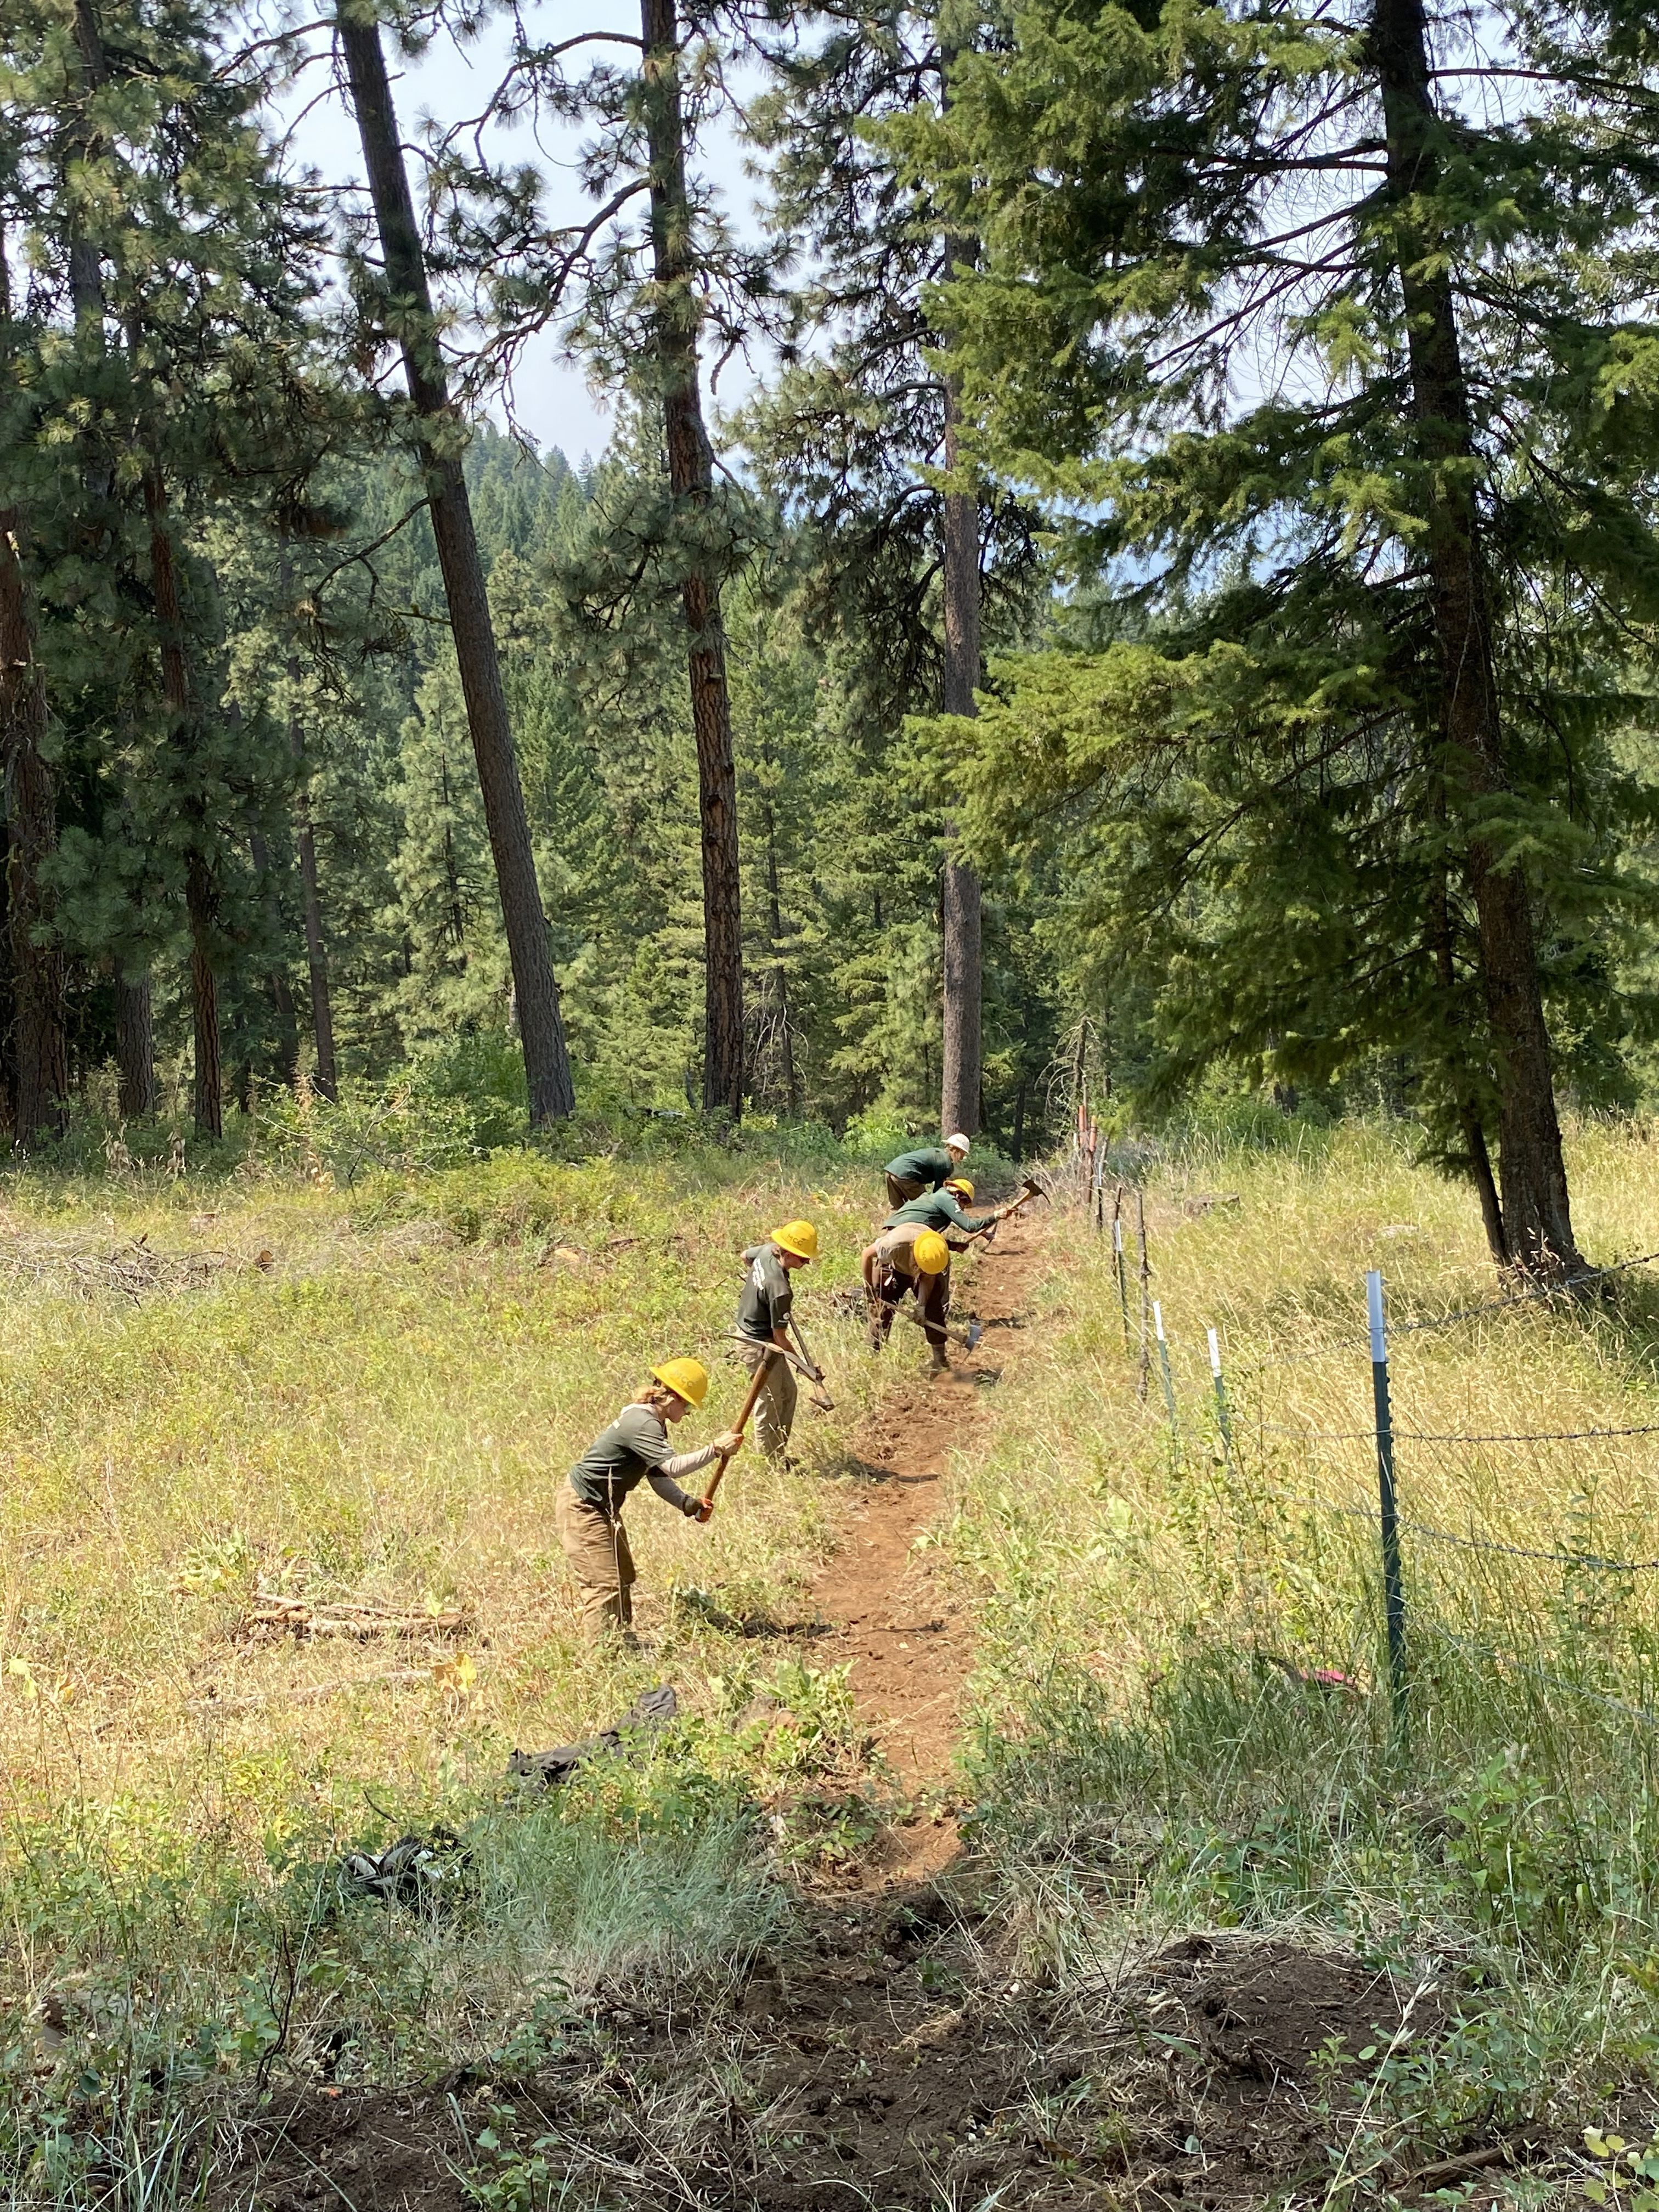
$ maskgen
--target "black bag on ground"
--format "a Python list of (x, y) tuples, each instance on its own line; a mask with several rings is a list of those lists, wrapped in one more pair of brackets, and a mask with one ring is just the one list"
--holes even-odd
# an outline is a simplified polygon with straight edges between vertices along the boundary
[(574, 1742), (556, 1746), (540, 1753), (512, 1752), (507, 1768), (508, 1776), (533, 1782), (544, 1788), (562, 1786), (581, 1764), (602, 1753), (619, 1753), (630, 1748), (636, 1739), (652, 1732), (677, 1716), (679, 1709), (677, 1693), (671, 1686), (662, 1685), (642, 1692), (627, 1715), (611, 1727)]

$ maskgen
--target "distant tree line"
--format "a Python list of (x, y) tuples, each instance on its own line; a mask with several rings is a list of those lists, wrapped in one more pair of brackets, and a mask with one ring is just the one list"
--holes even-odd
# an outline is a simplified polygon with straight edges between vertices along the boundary
[[(320, 21), (164, 0), (12, 0), (0, 31), (0, 715), (6, 837), (0, 1110), (19, 1146), (50, 1142), (77, 1089), (107, 1069), (133, 1121), (184, 1071), (204, 1137), (263, 1084), (338, 1086), (460, 1046), (518, 1062), (532, 1125), (591, 1103), (945, 1124), (1035, 1143), (1082, 1017), (1103, 1087), (1149, 1106), (1219, 1078), (1328, 1097), (1378, 1082), (1447, 1169), (1470, 1179), (1500, 1264), (1576, 1268), (1559, 1106), (1635, 1104), (1655, 1028), (1650, 635), (1656, 607), (1653, 69), (1641, 21), (1618, 10), (1499, 10), (1489, 36), (1419, 0), (1134, 6), (1030, 0), (1010, 8), (642, 3), (637, 33), (540, 12), (343, 0)], [(491, 424), (526, 350), (556, 344), (615, 397), (613, 445), (579, 473)], [(404, 52), (493, 38), (487, 111), (417, 127), (397, 106)], [(367, 189), (300, 168), (282, 120), (320, 97), (352, 122)], [(742, 132), (765, 184), (762, 232), (734, 231), (705, 181), (714, 122)], [(559, 217), (515, 125), (577, 129), (588, 207)], [(735, 416), (710, 414), (713, 368), (743, 347), (764, 373)]]

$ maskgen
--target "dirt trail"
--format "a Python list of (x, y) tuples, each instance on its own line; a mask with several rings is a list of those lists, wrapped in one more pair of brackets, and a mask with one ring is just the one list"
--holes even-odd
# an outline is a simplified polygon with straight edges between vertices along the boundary
[[(972, 1620), (943, 1584), (928, 1554), (913, 1552), (916, 1537), (939, 1516), (949, 1455), (995, 1417), (995, 1384), (1021, 1351), (1020, 1324), (1042, 1266), (1041, 1228), (1016, 1218), (975, 1255), (955, 1294), (957, 1321), (976, 1316), (987, 1328), (974, 1352), (952, 1344), (949, 1375), (927, 1376), (922, 1333), (896, 1321), (885, 1358), (899, 1378), (855, 1438), (854, 1450), (866, 1480), (838, 1549), (813, 1588), (817, 1607), (837, 1628), (833, 1656), (852, 1663), (851, 1683), (862, 1719), (908, 1797), (925, 1800), (948, 1775), (960, 1717), (961, 1692), (972, 1660)], [(915, 1836), (902, 1869), (912, 1877), (946, 1857), (955, 1838), (947, 1821), (939, 1821), (933, 1842)]]

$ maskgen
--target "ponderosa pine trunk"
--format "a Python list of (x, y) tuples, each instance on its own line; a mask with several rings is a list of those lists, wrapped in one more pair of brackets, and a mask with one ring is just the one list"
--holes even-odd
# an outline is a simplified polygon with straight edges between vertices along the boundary
[(147, 969), (128, 975), (118, 966), (114, 981), (116, 1009), (116, 1053), (118, 1074), (118, 1109), (125, 1121), (147, 1118), (155, 1112), (157, 1101), (155, 1070), (151, 981)]
[(426, 487), (501, 907), (526, 1067), (532, 1127), (573, 1111), (574, 1094), (546, 916), (538, 884), (529, 827), (481, 560), (460, 457), (464, 426), (450, 399), (422, 243), (415, 215), (373, 0), (345, 0), (336, 15), (381, 248), (387, 300), (387, 326), (400, 345), (409, 393), (417, 418), (416, 448)]
[[(977, 870), (946, 854), (942, 883), (943, 1008), (941, 1117), (944, 1131), (975, 1134), (980, 1127), (982, 1085), (982, 1010), (981, 887)], [(977, 497), (971, 490), (946, 490), (942, 501), (941, 538), (944, 626), (943, 711), (972, 717), (981, 675), (981, 581)], [(960, 465), (957, 398), (953, 379), (946, 378), (945, 462), (948, 472)], [(952, 240), (946, 248), (953, 263), (971, 256), (971, 247)]]
[(695, 283), (675, 0), (641, 0), (645, 113), (650, 167), (650, 216), (656, 286), (655, 344), (671, 490), (682, 537), (678, 550), (686, 565), (681, 595), (688, 634), (688, 672), (698, 769), (705, 943), (704, 1109), (741, 1116), (744, 1084), (741, 900), (735, 770), (719, 573), (708, 538), (712, 519), (714, 459), (703, 419), (697, 349), (699, 310)]
[(21, 560), (21, 522), (15, 509), (0, 510), (0, 763), (3, 764), (6, 823), (7, 928), (12, 977), (15, 1137), (25, 1146), (61, 1129), (68, 1085), (64, 962), (61, 947), (53, 942), (46, 869), (57, 843), (55, 781), (46, 753), (47, 703), (27, 586)]
[[(1396, 244), (1419, 456), (1430, 478), (1425, 551), (1438, 651), (1440, 733), (1449, 780), (1476, 810), (1507, 786), (1508, 763), (1495, 672), (1485, 544), (1476, 494), (1472, 418), (1451, 283), (1407, 210), (1431, 196), (1437, 181), (1436, 134), (1422, 0), (1376, 0), (1370, 44), (1383, 101), (1389, 191), (1397, 208)], [(1577, 1267), (1530, 898), (1520, 868), (1504, 866), (1478, 823), (1468, 843), (1467, 872), (1476, 916), (1483, 989), (1496, 1063), (1503, 1242), (1511, 1264), (1557, 1278)]]
[[(285, 1083), (292, 1089), (297, 1082), (299, 1065), (299, 1040), (295, 1005), (287, 970), (279, 957), (269, 972), (267, 984), (276, 1022), (279, 1061)], [(276, 877), (269, 842), (261, 830), (256, 829), (250, 833), (250, 847), (256, 877), (264, 887), (267, 920), (274, 945), (280, 948), (284, 931)]]
[[(303, 914), (309, 975), (309, 991), (315, 1054), (314, 1086), (318, 1095), (332, 1103), (337, 1097), (337, 1075), (326, 943), (324, 931), (314, 830), (308, 797), (302, 782), (295, 800), (296, 842), (301, 880)], [(296, 718), (289, 725), (290, 744), (297, 774), (304, 777), (304, 739)], [(289, 663), (289, 682), (298, 694), (298, 663)]]
[(152, 458), (144, 473), (143, 496), (148, 527), (152, 593), (161, 665), (162, 701), (169, 720), (171, 741), (186, 766), (183, 811), (189, 831), (185, 866), (185, 906), (190, 939), (194, 1072), (193, 1120), (197, 1133), (216, 1139), (223, 1135), (222, 1042), (216, 948), (219, 901), (212, 866), (204, 801), (189, 789), (189, 761), (194, 750), (195, 712), (185, 639), (185, 623), (174, 542), (168, 517), (166, 485), (159, 465)]
[[(154, 1114), (157, 1102), (150, 977), (147, 967), (133, 970), (124, 967), (118, 956), (114, 980), (118, 1108), (125, 1120), (143, 1119)], [(70, 289), (78, 342), (101, 356), (104, 349), (106, 304), (100, 255), (96, 245), (77, 228), (71, 234), (69, 252)], [(85, 473), (84, 556), (90, 563), (102, 558), (103, 539), (120, 527), (114, 509), (116, 484), (114, 467), (108, 462), (94, 462)], [(81, 57), (84, 96), (107, 82), (108, 68), (93, 0), (75, 0), (75, 35)], [(85, 118), (75, 136), (76, 150), (89, 165), (96, 153), (96, 140)]]

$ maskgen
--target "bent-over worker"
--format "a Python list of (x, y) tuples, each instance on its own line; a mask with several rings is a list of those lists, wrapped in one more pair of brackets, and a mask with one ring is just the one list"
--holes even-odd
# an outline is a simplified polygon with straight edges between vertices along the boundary
[(925, 1191), (939, 1189), (956, 1171), (970, 1150), (968, 1136), (957, 1132), (946, 1137), (942, 1146), (919, 1148), (904, 1152), (888, 1162), (884, 1171), (889, 1206), (896, 1209), (922, 1195)]
[(817, 1259), (818, 1248), (815, 1225), (799, 1218), (775, 1229), (766, 1241), (745, 1249), (741, 1256), (747, 1273), (738, 1310), (736, 1331), (738, 1355), (752, 1376), (768, 1346), (778, 1346), (781, 1356), (772, 1358), (754, 1408), (757, 1442), (769, 1460), (787, 1451), (799, 1395), (790, 1358), (788, 1325), (793, 1302), (793, 1272)]
[(635, 1571), (621, 1516), (628, 1493), (643, 1479), (664, 1501), (699, 1522), (709, 1519), (712, 1506), (679, 1489), (679, 1480), (740, 1449), (741, 1435), (728, 1429), (703, 1447), (673, 1455), (666, 1430), (708, 1397), (708, 1375), (700, 1361), (674, 1358), (651, 1370), (651, 1382), (596, 1440), (574, 1467), (558, 1498), (556, 1516), (559, 1536), (580, 1597), (585, 1634), (594, 1644), (611, 1633), (629, 1633)]
[(930, 1373), (948, 1370), (945, 1323), (948, 1309), (950, 1250), (942, 1234), (918, 1222), (907, 1222), (884, 1231), (862, 1254), (861, 1268), (870, 1308), (870, 1340), (872, 1351), (879, 1351), (886, 1344), (895, 1312), (907, 1292), (914, 1291), (930, 1346)]
[(977, 1218), (963, 1211), (963, 1200), (971, 1204), (975, 1196), (975, 1185), (966, 1177), (952, 1177), (938, 1190), (927, 1192), (899, 1206), (882, 1224), (888, 1230), (912, 1222), (945, 1235), (954, 1231), (965, 1238), (986, 1233), (999, 1223), (1012, 1208), (999, 1208)]

